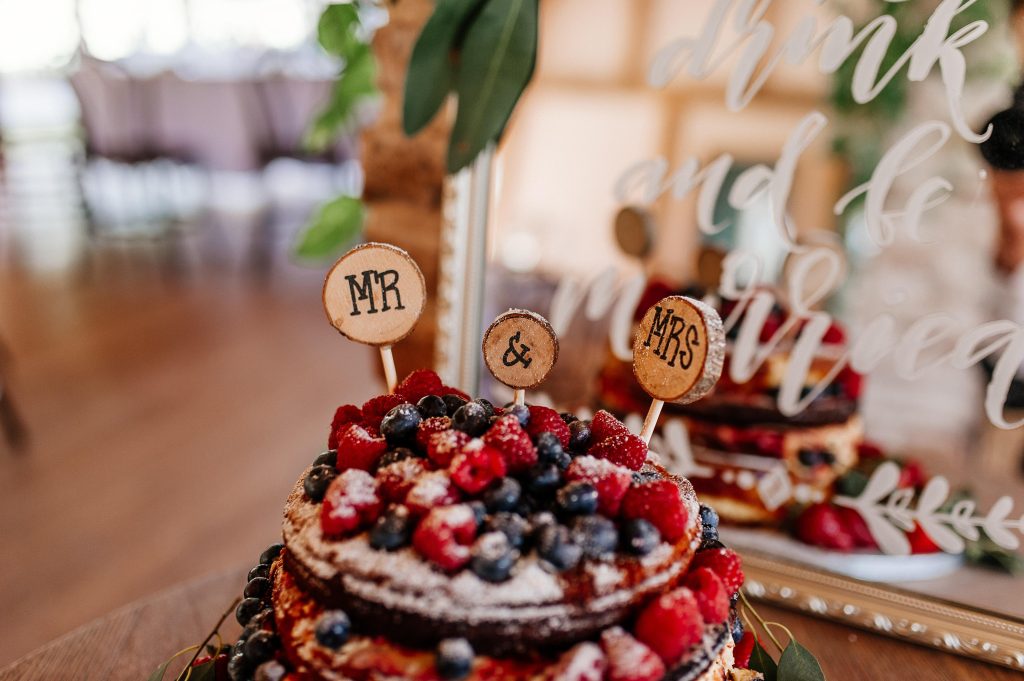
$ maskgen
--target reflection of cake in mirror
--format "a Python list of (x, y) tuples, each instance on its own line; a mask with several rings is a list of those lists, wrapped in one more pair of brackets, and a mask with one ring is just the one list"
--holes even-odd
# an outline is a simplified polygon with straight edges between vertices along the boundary
[(282, 546), (274, 547), (254, 570), (237, 618), (246, 627), (232, 663), (236, 678), (266, 678), (435, 681), (445, 679), (566, 681), (683, 680), (723, 681), (734, 677), (734, 641), (745, 640), (734, 606), (743, 577), (737, 555), (718, 544), (714, 513), (700, 506), (690, 482), (648, 462), (646, 443), (608, 415), (585, 422), (537, 405), (497, 407), (444, 386), (433, 372), (414, 372), (391, 394), (336, 411), (329, 447), (300, 478), (286, 503)]

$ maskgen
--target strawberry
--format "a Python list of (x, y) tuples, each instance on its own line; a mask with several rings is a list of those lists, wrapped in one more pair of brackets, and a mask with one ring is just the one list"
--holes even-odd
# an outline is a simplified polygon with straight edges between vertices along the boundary
[(506, 468), (501, 452), (486, 444), (482, 440), (474, 439), (467, 444), (452, 460), (449, 469), (452, 480), (460, 489), (472, 496), (482, 491), (496, 479), (504, 477)]
[(607, 662), (603, 651), (596, 643), (584, 642), (578, 644), (563, 654), (551, 670), (544, 677), (545, 681), (602, 681), (607, 667)]
[(471, 439), (466, 433), (456, 430), (448, 430), (432, 434), (428, 439), (427, 450), (428, 458), (438, 466), (447, 467), (451, 462), (453, 458)]
[(678, 662), (684, 653), (703, 639), (704, 624), (694, 594), (686, 586), (664, 594), (645, 606), (635, 623), (635, 637), (658, 654), (667, 665), (671, 666)]
[(339, 471), (349, 469), (372, 470), (380, 457), (387, 449), (387, 443), (383, 438), (375, 437), (360, 425), (353, 424), (348, 426), (340, 437), (338, 442), (337, 467)]
[(624, 497), (632, 482), (632, 475), (629, 469), (615, 464), (610, 461), (587, 455), (574, 458), (566, 472), (566, 478), (568, 482), (579, 481), (590, 482), (598, 491), (598, 511), (607, 517), (615, 518), (618, 514)]
[(704, 567), (708, 568), (720, 578), (730, 596), (736, 594), (742, 586), (744, 579), (740, 557), (731, 549), (724, 548), (706, 550), (698, 552), (691, 563), (691, 571)]
[(941, 551), (939, 547), (920, 526), (919, 524), (915, 524), (914, 530), (907, 535), (911, 548), (911, 553), (915, 555), (937, 553)]
[(658, 681), (663, 678), (666, 670), (661, 658), (652, 650), (619, 627), (614, 627), (603, 632), (601, 638), (601, 645), (606, 657), (608, 665), (606, 676), (607, 681)]
[(680, 496), (676, 484), (669, 480), (662, 479), (631, 486), (626, 493), (622, 501), (621, 514), (628, 519), (644, 519), (654, 525), (659, 531), (663, 539), (670, 542), (678, 541), (685, 535), (688, 527), (689, 514)]
[(386, 394), (368, 400), (362, 407), (362, 425), (368, 429), (373, 429), (379, 432), (381, 421), (388, 412), (395, 407), (406, 402), (406, 399), (396, 394)]
[(447, 506), (457, 503), (460, 498), (459, 492), (452, 482), (447, 470), (439, 470), (423, 474), (413, 484), (405, 496), (405, 504), (414, 514), (422, 515), (437, 507)]
[(599, 410), (593, 417), (591, 421), (591, 435), (590, 442), (591, 446), (595, 445), (606, 439), (617, 435), (626, 434), (629, 432), (625, 425), (610, 413), (604, 410)]
[(707, 624), (721, 624), (727, 620), (729, 613), (729, 603), (730, 595), (727, 591), (721, 579), (707, 567), (701, 567), (690, 572), (685, 579), (684, 583), (694, 594), (702, 617)]
[(360, 409), (354, 405), (344, 405), (337, 408), (332, 420), (328, 443), (328, 449), (336, 449), (338, 444), (338, 440), (348, 424), (360, 423), (362, 419), (362, 413)]
[(380, 495), (385, 501), (396, 503), (403, 502), (419, 477), (427, 471), (426, 463), (422, 459), (414, 458), (408, 458), (377, 469), (376, 478)]
[(471, 557), (470, 548), (476, 536), (477, 524), (472, 508), (463, 504), (433, 508), (420, 523), (413, 534), (413, 546), (424, 557), (445, 571), (455, 571), (467, 564)]
[(344, 536), (373, 523), (379, 515), (381, 508), (381, 502), (377, 494), (376, 481), (364, 470), (350, 469), (339, 474), (330, 485), (324, 497), (321, 512), (321, 528), (324, 536)]
[(451, 429), (451, 421), (449, 417), (445, 416), (439, 417), (431, 417), (424, 420), (419, 424), (415, 438), (417, 444), (423, 451), (427, 451), (429, 444), (430, 436), (436, 433), (447, 431)]
[(432, 370), (419, 369), (412, 372), (395, 388), (395, 394), (414, 404), (427, 395), (435, 395), (442, 396), (443, 385), (438, 375)]
[(589, 448), (588, 454), (598, 458), (607, 460), (635, 471), (639, 470), (643, 467), (648, 455), (648, 446), (641, 437), (627, 433), (610, 436)]
[(530, 418), (526, 427), (526, 432), (535, 440), (542, 432), (550, 432), (556, 436), (564, 449), (568, 449), (570, 435), (570, 431), (556, 410), (547, 407), (539, 406), (529, 406)]
[(854, 539), (848, 530), (835, 506), (825, 503), (819, 503), (807, 507), (798, 517), (796, 523), (796, 534), (799, 539), (808, 544), (839, 551), (851, 551), (854, 547)]
[(500, 416), (483, 437), (484, 442), (501, 453), (509, 473), (515, 474), (524, 472), (538, 462), (538, 453), (526, 431), (521, 426), (516, 416), (512, 415)]
[(914, 459), (909, 459), (903, 462), (900, 478), (898, 485), (901, 488), (917, 488), (923, 486), (927, 480), (927, 475), (921, 462)]
[(749, 669), (751, 655), (753, 651), (754, 643), (755, 639), (753, 633), (749, 632), (745, 632), (739, 643), (736, 644), (734, 650), (734, 666), (741, 669)]
[(867, 525), (861, 516), (855, 509), (844, 507), (836, 507), (840, 521), (852, 539), (855, 546), (859, 548), (877, 548), (877, 544)]
[(873, 443), (867, 442), (862, 442), (858, 444), (858, 456), (861, 460), (868, 459), (880, 459), (884, 458), (884, 452), (881, 447)]
[(821, 341), (825, 344), (844, 344), (846, 341), (846, 335), (842, 326), (836, 322), (833, 322), (826, 331), (823, 336)]

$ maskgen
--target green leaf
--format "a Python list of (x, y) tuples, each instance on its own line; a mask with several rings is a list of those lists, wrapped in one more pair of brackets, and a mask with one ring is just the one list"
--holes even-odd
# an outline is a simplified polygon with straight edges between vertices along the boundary
[(365, 207), (359, 198), (348, 196), (341, 196), (322, 206), (311, 223), (301, 235), (295, 248), (295, 253), (298, 257), (309, 260), (324, 260), (336, 255), (357, 238), (361, 231), (365, 220)]
[(791, 640), (781, 655), (778, 666), (778, 681), (825, 681), (825, 677), (818, 662), (812, 653), (795, 640)]
[(480, 7), (484, 0), (439, 0), (433, 15), (429, 18), (418, 38), (411, 55), (405, 85), (403, 108), (403, 129), (408, 136), (415, 135), (432, 119), (453, 87), (456, 71), (452, 53), (460, 48), (459, 38), (464, 34), (463, 30), (476, 9)]
[(761, 645), (758, 639), (755, 637), (750, 659), (750, 669), (761, 673), (764, 677), (765, 681), (777, 681), (778, 673), (778, 669), (775, 662), (768, 653)]
[(339, 132), (348, 127), (359, 103), (377, 94), (376, 79), (376, 61), (372, 51), (368, 45), (363, 44), (355, 51), (338, 80), (335, 84), (329, 102), (316, 118), (306, 135), (304, 141), (306, 148), (315, 151), (322, 151), (338, 136)]
[(333, 4), (327, 6), (321, 15), (318, 24), (318, 40), (320, 44), (327, 52), (344, 58), (349, 59), (355, 49), (362, 45), (357, 32), (360, 22), (358, 10), (354, 4)]
[(162, 681), (166, 672), (166, 670), (173, 658), (170, 660), (168, 660), (162, 663), (159, 667), (155, 669), (147, 679), (147, 681)]
[(448, 151), (448, 170), (453, 173), (468, 165), (490, 142), (500, 136), (511, 113), (533, 74), (537, 46), (538, 0), (489, 0), (468, 27), (461, 55), (456, 85), (459, 101), (458, 112)]

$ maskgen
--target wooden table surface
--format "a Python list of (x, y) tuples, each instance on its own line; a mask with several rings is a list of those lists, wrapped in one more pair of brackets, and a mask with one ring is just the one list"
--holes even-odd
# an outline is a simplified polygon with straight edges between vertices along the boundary
[[(0, 672), (0, 681), (144, 681), (156, 666), (179, 650), (202, 640), (219, 617), (239, 593), (244, 583), (245, 569), (237, 569), (189, 582), (150, 598), (128, 606), (50, 643)], [(976, 681), (1001, 681), (1022, 678), (1017, 672), (912, 645), (792, 612), (761, 605), (757, 610), (768, 619), (781, 622), (791, 629), (798, 639), (815, 653), (829, 679), (852, 681), (876, 681), (905, 678), (921, 681), (945, 681), (965, 679)], [(221, 632), (227, 638), (237, 634), (238, 627), (231, 617)]]

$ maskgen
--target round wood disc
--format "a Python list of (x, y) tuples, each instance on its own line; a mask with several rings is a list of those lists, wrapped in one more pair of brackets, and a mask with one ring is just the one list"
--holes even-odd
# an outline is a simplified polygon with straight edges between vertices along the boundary
[(649, 212), (644, 208), (633, 206), (628, 206), (621, 209), (615, 219), (615, 234), (617, 242), (624, 253), (639, 258), (644, 258), (652, 251), (654, 242), (654, 222)]
[(510, 310), (497, 318), (487, 329), (483, 339), (482, 348), (486, 366), (498, 381), (513, 389), (526, 389), (536, 387), (545, 379), (557, 361), (559, 350), (558, 339), (551, 325), (541, 316), (526, 310)]
[(382, 346), (394, 344), (410, 334), (423, 311), (426, 299), (426, 287), (423, 275), (415, 261), (403, 250), (390, 244), (366, 243), (355, 248), (339, 259), (326, 276), (323, 291), (324, 307), (331, 324), (349, 339), (369, 345)]
[(715, 310), (700, 301), (680, 296), (671, 296), (663, 299), (647, 311), (641, 322), (634, 341), (634, 374), (645, 391), (655, 399), (682, 404), (689, 404), (707, 395), (721, 376), (725, 353), (725, 336), (722, 321)]

